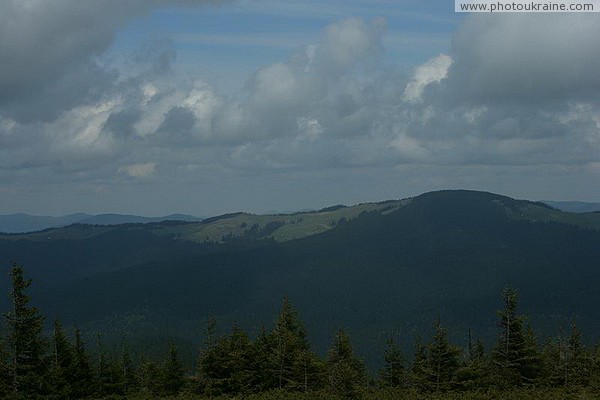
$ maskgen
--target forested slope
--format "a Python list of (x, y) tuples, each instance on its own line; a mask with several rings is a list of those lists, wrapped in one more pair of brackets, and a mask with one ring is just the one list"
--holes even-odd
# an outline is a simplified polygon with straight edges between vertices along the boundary
[(392, 208), (366, 210), (349, 219), (341, 218), (327, 231), (279, 243), (271, 237), (232, 236), (223, 241), (196, 242), (183, 240), (172, 232), (177, 229), (191, 229), (188, 224), (142, 226), (134, 225), (88, 234), (91, 229), (107, 229), (99, 227), (70, 227), (84, 233), (57, 240), (59, 231), (51, 231), (53, 240), (0, 239), (2, 258), (22, 262), (37, 282), (33, 296), (50, 317), (60, 316), (66, 325), (77, 323), (85, 333), (104, 332), (108, 337), (173, 335), (193, 343), (200, 338), (201, 327), (208, 314), (216, 317), (225, 328), (235, 321), (254, 336), (262, 323), (269, 324), (283, 296), (288, 296), (303, 314), (311, 339), (321, 354), (328, 347), (331, 334), (343, 325), (352, 333), (358, 351), (372, 368), (377, 367), (384, 337), (396, 332), (402, 347), (409, 350), (415, 334), (429, 328), (439, 315), (443, 318), (453, 339), (464, 345), (468, 328), (487, 343), (494, 337), (497, 293), (509, 283), (522, 292), (522, 306), (542, 335), (555, 332), (576, 318), (585, 338), (600, 333), (600, 294), (596, 289), (600, 283), (600, 231), (595, 229), (595, 213), (583, 220), (539, 204), (481, 192), (443, 191), (421, 195)]

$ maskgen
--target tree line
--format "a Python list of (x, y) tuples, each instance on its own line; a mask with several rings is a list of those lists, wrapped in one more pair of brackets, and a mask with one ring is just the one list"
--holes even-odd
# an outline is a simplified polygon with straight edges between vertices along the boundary
[(341, 328), (333, 336), (331, 346), (324, 358), (319, 356), (311, 349), (306, 330), (296, 310), (285, 297), (273, 328), (269, 330), (263, 326), (257, 336), (252, 338), (237, 324), (226, 335), (218, 335), (214, 318), (208, 318), (195, 371), (188, 371), (181, 361), (176, 347), (171, 344), (163, 362), (141, 359), (133, 361), (125, 344), (120, 354), (109, 353), (100, 346), (93, 358), (78, 329), (69, 335), (58, 320), (54, 322), (51, 336), (44, 335), (44, 317), (37, 308), (30, 306), (27, 291), (32, 281), (24, 277), (23, 268), (15, 263), (10, 273), (12, 281), (11, 297), (13, 309), (4, 314), (5, 326), (0, 342), (0, 399), (60, 399), (141, 397), (152, 398), (182, 394), (207, 398), (268, 393), (309, 393), (338, 398), (359, 398), (369, 391), (386, 390), (427, 394), (527, 388), (561, 388), (600, 391), (600, 345), (586, 347), (581, 340), (581, 335), (574, 322), (567, 337), (556, 337), (541, 346), (525, 316), (519, 314), (517, 292), (509, 287), (502, 291), (502, 306), (498, 313), (498, 337), (495, 345), (489, 349), (469, 334), (468, 345), (464, 349), (450, 342), (447, 330), (439, 319), (428, 342), (416, 337), (412, 356), (407, 358), (394, 338), (388, 338), (383, 356), (383, 366), (376, 376), (371, 376), (360, 358), (355, 355), (349, 335)]

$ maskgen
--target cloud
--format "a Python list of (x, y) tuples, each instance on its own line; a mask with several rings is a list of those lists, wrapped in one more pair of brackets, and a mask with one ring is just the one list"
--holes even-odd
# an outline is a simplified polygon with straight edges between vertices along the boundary
[[(430, 184), (481, 184), (495, 175), (505, 180), (510, 169), (540, 176), (545, 171), (585, 171), (587, 177), (596, 175), (600, 146), (600, 48), (597, 40), (599, 25), (596, 15), (507, 14), (469, 16), (454, 37), (452, 52), (437, 55), (408, 72), (384, 62), (385, 23), (352, 18), (335, 22), (324, 30), (319, 41), (296, 51), (287, 59), (256, 69), (238, 93), (223, 96), (203, 77), (177, 75), (171, 67), (176, 60), (172, 41), (160, 41), (138, 51), (138, 72), (117, 78), (94, 59), (107, 48), (103, 41), (82, 36), (82, 44), (69, 45), (75, 60), (47, 61), (24, 74), (47, 74), (42, 78), (22, 81), (0, 98), (0, 181), (15, 181), (7, 171), (17, 171), (29, 181), (91, 182), (97, 185), (119, 184), (124, 178), (165, 178), (169, 184), (221, 184), (243, 178), (253, 182), (268, 174), (316, 176), (342, 170), (348, 171), (348, 183), (357, 171), (382, 170), (403, 171), (416, 183), (420, 174)], [(100, 73), (75, 91), (62, 93), (73, 83), (64, 71), (88, 71)], [(129, 18), (163, 2), (141, 2), (114, 6)], [(34, 91), (40, 89), (42, 102), (52, 102), (44, 90), (52, 86), (62, 94), (48, 110), (32, 100)], [(110, 43), (114, 27), (99, 35)], [(0, 66), (0, 82), (8, 79), (8, 70)], [(476, 174), (479, 167), (480, 176), (451, 176), (459, 173)]]
[(374, 21), (368, 26), (363, 20), (356, 18), (349, 18), (333, 24), (328, 27), (319, 44), (316, 48), (315, 57), (311, 62), (317, 68), (321, 68), (325, 71), (331, 74), (338, 74), (346, 71), (360, 61), (366, 58), (376, 57), (378, 52), (381, 51), (381, 34), (385, 27), (380, 19)]
[(390, 131), (396, 127), (398, 134), (391, 144), (401, 152), (417, 147), (424, 163), (461, 164), (545, 165), (549, 164), (584, 165), (598, 159), (599, 130), (594, 118), (600, 106), (599, 76), (596, 72), (600, 66), (600, 42), (587, 39), (600, 34), (597, 16), (579, 15), (538, 14), (534, 15), (510, 15), (477, 15), (467, 18), (455, 36), (451, 55), (435, 57), (416, 69), (404, 92), (404, 99), (408, 103), (388, 125)]
[[(303, 50), (292, 55), (288, 61), (275, 63), (259, 69), (247, 82), (243, 96), (226, 102), (213, 100), (211, 108), (214, 113), (211, 139), (216, 141), (257, 140), (274, 139), (284, 136), (293, 137), (299, 133), (298, 120), (308, 119), (317, 121), (326, 132), (339, 132), (342, 123), (351, 121), (353, 113), (363, 111), (353, 97), (356, 93), (344, 93), (346, 84), (349, 90), (354, 83), (343, 81), (343, 78), (353, 74), (360, 75), (361, 68), (375, 60), (382, 49), (381, 44), (382, 31), (380, 22), (367, 23), (361, 19), (351, 18), (333, 24), (328, 27), (318, 43), (306, 46)], [(341, 109), (336, 98), (345, 98), (345, 108)], [(339, 110), (345, 115), (331, 115)], [(325, 127), (325, 123), (338, 126)], [(362, 89), (351, 88), (356, 92)]]
[(413, 77), (404, 90), (404, 100), (408, 102), (418, 102), (422, 101), (422, 94), (425, 87), (430, 84), (439, 82), (447, 77), (449, 67), (452, 63), (452, 59), (449, 55), (441, 54), (436, 57), (431, 59), (424, 64), (416, 68)]
[(176, 0), (133, 0), (129, 1), (107, 0), (100, 2), (92, 0), (61, 0), (57, 1), (19, 0), (3, 0), (0, 4), (0, 77), (0, 115), (22, 122), (39, 121), (50, 121), (56, 118), (60, 113), (84, 102), (97, 102), (106, 91), (110, 91), (117, 77), (117, 71), (106, 67), (98, 60), (113, 42), (116, 30), (132, 18), (146, 13), (153, 8), (162, 6), (203, 4), (208, 1)]
[(600, 27), (596, 14), (517, 14), (511, 15), (483, 15), (467, 18), (453, 38), (454, 63), (448, 83), (457, 96), (467, 101), (520, 102), (560, 101), (570, 97), (595, 97), (600, 87), (600, 41), (591, 39), (600, 36)]
[(149, 163), (127, 165), (123, 166), (118, 169), (118, 172), (124, 173), (131, 177), (136, 178), (148, 178), (154, 174), (156, 165), (154, 162), (147, 162)]

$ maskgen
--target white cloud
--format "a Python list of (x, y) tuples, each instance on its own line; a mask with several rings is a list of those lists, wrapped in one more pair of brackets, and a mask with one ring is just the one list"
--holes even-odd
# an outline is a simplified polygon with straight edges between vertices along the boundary
[(344, 71), (353, 66), (358, 62), (369, 56), (376, 56), (380, 48), (380, 42), (381, 38), (380, 29), (381, 24), (379, 20), (375, 21), (373, 25), (367, 25), (363, 20), (355, 18), (350, 18), (331, 25), (326, 30), (326, 32), (317, 48), (317, 58), (323, 68), (334, 73), (339, 73)]
[(212, 120), (219, 109), (221, 107), (222, 101), (207, 83), (196, 81), (186, 97), (182, 100), (181, 105), (191, 111), (196, 120), (194, 128), (194, 133), (202, 136), (209, 137), (213, 134), (212, 124)]
[(452, 63), (452, 58), (444, 54), (440, 54), (426, 62), (425, 64), (417, 67), (411, 80), (406, 86), (403, 97), (405, 101), (414, 103), (422, 101), (422, 93), (426, 86), (432, 83), (437, 83), (446, 78), (450, 67)]
[(298, 94), (298, 83), (296, 77), (290, 66), (283, 63), (278, 63), (273, 65), (263, 68), (257, 72), (253, 80), (252, 97), (253, 101), (262, 105), (268, 106), (287, 104), (293, 102)]
[(304, 117), (300, 117), (297, 121), (299, 135), (298, 136), (298, 140), (306, 140), (313, 141), (317, 140), (320, 135), (324, 132), (323, 128), (317, 119), (309, 119)]

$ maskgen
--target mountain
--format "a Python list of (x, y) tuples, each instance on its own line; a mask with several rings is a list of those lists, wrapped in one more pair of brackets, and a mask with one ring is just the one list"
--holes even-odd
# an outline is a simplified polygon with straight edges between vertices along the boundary
[(45, 216), (36, 216), (20, 213), (17, 214), (0, 215), (0, 232), (13, 233), (30, 232), (55, 227), (59, 227), (69, 225), (93, 216), (83, 213), (77, 213), (59, 217)]
[(594, 212), (600, 212), (600, 203), (593, 203), (574, 201), (548, 201), (544, 200), (543, 203), (547, 204), (556, 209), (567, 212), (579, 213)]
[(16, 214), (0, 215), (0, 232), (9, 233), (21, 233), (37, 231), (51, 228), (62, 227), (77, 223), (83, 224), (112, 225), (131, 223), (143, 223), (158, 222), (167, 220), (190, 221), (199, 221), (202, 219), (193, 216), (181, 214), (173, 214), (163, 217), (143, 217), (132, 215), (108, 214), (92, 215), (84, 213), (77, 213), (59, 217), (45, 216), (37, 216), (20, 213)]
[(178, 214), (172, 214), (162, 217), (145, 217), (133, 215), (109, 214), (100, 214), (98, 215), (90, 216), (77, 222), (81, 224), (100, 225), (114, 225), (135, 223), (149, 223), (167, 221), (188, 221), (192, 222), (201, 220), (202, 219), (190, 215)]
[[(468, 329), (491, 346), (495, 337), (499, 292), (509, 283), (520, 292), (521, 308), (541, 336), (557, 332), (575, 318), (582, 332), (596, 335), (600, 328), (600, 264), (600, 214), (568, 214), (538, 202), (518, 200), (490, 193), (469, 191), (439, 191), (407, 199), (345, 207), (334, 207), (315, 212), (278, 215), (229, 214), (196, 222), (169, 222), (107, 226), (76, 225), (29, 234), (0, 236), (0, 258), (20, 261), (35, 280), (31, 293), (37, 305), (51, 318), (59, 317), (67, 324), (76, 324), (91, 336), (99, 330), (107, 337), (157, 337), (168, 334), (199, 344), (206, 315), (216, 316), (223, 330), (234, 322), (256, 334), (262, 323), (271, 324), (283, 296), (288, 296), (307, 325), (311, 340), (322, 353), (329, 345), (333, 331), (344, 325), (350, 332), (354, 343), (371, 366), (377, 365), (385, 339), (393, 333), (400, 335), (400, 342), (409, 353), (416, 333), (427, 337), (439, 315), (456, 341), (464, 346)], [(1, 299), (0, 307), (7, 309), (9, 299)]]

